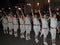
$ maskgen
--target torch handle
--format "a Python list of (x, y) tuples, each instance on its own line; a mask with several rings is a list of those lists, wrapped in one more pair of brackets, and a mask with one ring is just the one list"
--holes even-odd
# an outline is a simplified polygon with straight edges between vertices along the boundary
[(24, 14), (22, 10), (21, 11), (21, 12), (24, 18)]
[(51, 7), (49, 5), (49, 9), (50, 17), (52, 17)]
[(33, 9), (31, 8), (32, 17), (34, 17)]
[(19, 15), (17, 11), (16, 12), (16, 13), (19, 18)]
[(5, 11), (4, 10), (4, 14), (7, 15)]

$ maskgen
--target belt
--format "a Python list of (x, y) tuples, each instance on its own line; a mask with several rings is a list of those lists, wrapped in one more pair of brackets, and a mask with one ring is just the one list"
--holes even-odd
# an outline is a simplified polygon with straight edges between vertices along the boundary
[(9, 22), (7, 23), (11, 23), (13, 22)]
[(35, 26), (40, 26), (40, 24), (32, 24)]
[(47, 28), (41, 28), (44, 29), (49, 29)]
[(13, 25), (17, 25), (19, 24), (15, 24)]
[(26, 25), (24, 24), (19, 24), (22, 25)]
[(24, 24), (27, 25), (32, 25), (30, 24)]
[(57, 28), (51, 27), (51, 29), (55, 29)]
[(7, 23), (2, 23), (5, 24), (9, 24)]

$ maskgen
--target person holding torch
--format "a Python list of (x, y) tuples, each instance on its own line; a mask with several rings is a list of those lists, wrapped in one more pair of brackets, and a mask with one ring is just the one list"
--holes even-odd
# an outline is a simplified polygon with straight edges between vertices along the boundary
[[(19, 18), (20, 28), (20, 35), (21, 33), (20, 37), (21, 39), (26, 37), (24, 35), (25, 30), (25, 26), (24, 21), (25, 23), (23, 16), (24, 15), (21, 15), (17, 17)], [(19, 9), (20, 12), (21, 10), (21, 8), (17, 8)], [(17, 13), (17, 15), (20, 15), (18, 13), (19, 12), (15, 12)]]
[[(56, 16), (57, 18), (56, 12), (53, 12), (52, 14), (51, 9), (49, 4), (49, 7), (50, 19), (51, 20), (50, 23), (50, 30), (52, 41), (52, 45), (56, 45), (56, 31), (58, 23), (57, 24), (57, 20)], [(48, 2), (49, 3), (50, 5), (50, 2)]]
[(26, 40), (30, 40), (31, 39), (30, 36), (31, 27), (31, 23), (30, 18), (28, 14), (27, 13), (25, 18), (23, 11), (22, 10), (21, 8), (20, 10), (22, 14), (25, 26), (26, 34)]
[(40, 30), (40, 24), (38, 16), (36, 14), (34, 15), (32, 7), (31, 8), (32, 17), (33, 23), (33, 29), (35, 33), (35, 42), (38, 43), (39, 42), (38, 37)]
[(47, 41), (47, 37), (49, 29), (47, 17), (47, 14), (45, 12), (42, 16), (40, 9), (39, 8), (39, 13), (42, 24), (42, 28), (41, 35), (43, 35), (43, 41), (44, 45), (48, 45)]

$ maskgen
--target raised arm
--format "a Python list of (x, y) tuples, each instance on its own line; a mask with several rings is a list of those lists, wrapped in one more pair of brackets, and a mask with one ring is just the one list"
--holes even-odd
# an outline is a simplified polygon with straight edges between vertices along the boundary
[(1, 18), (0, 19), (1, 22), (3, 16), (4, 15), (0, 14)]
[(23, 19), (25, 17), (23, 12), (21, 8), (21, 12), (23, 16)]
[(5, 11), (3, 12), (6, 16), (7, 19), (8, 17)]
[(21, 11), (23, 18), (25, 18), (24, 14), (21, 8), (17, 8)]
[(19, 17), (18, 11), (16, 11), (17, 16)]
[(49, 5), (49, 9), (50, 17), (52, 17), (52, 14), (50, 6)]
[(3, 12), (6, 16), (7, 18), (7, 15), (5, 11)]
[(34, 18), (33, 9), (31, 7), (32, 18)]
[(42, 15), (40, 9), (39, 12), (40, 18), (42, 21)]
[(3, 20), (3, 16), (0, 20), (0, 21)]

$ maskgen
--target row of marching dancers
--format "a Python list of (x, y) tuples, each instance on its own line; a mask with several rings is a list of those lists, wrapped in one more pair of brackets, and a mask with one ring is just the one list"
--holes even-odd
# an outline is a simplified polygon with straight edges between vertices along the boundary
[[(41, 32), (40, 37), (43, 35), (43, 43), (44, 43), (44, 45), (48, 45), (48, 43), (47, 43), (47, 36), (49, 32), (51, 33), (51, 38), (52, 38), (52, 45), (56, 45), (55, 41), (56, 42), (56, 29), (58, 29), (58, 22), (57, 22), (57, 18), (56, 18), (57, 15), (56, 15), (56, 13), (52, 13), (50, 8), (49, 8), (49, 13), (50, 13), (50, 15), (49, 18), (47, 18), (47, 13), (45, 13), (42, 15), (39, 9), (39, 18), (38, 15), (35, 14), (34, 16), (33, 10), (31, 10), (32, 11), (32, 16), (31, 17), (27, 13), (25, 17), (23, 12), (22, 12), (22, 15), (19, 15), (18, 12), (16, 12), (18, 14), (18, 17), (16, 16), (16, 14), (13, 15), (12, 13), (10, 13), (8, 15), (5, 15), (5, 16), (3, 15), (2, 18), (0, 19), (0, 22), (2, 20), (3, 30), (5, 35), (7, 33), (8, 34), (8, 28), (9, 28), (9, 34), (12, 35), (12, 31), (14, 29), (14, 36), (17, 37), (17, 30), (18, 30), (18, 28), (20, 28), (20, 36), (21, 38), (25, 38), (26, 40), (31, 40), (31, 38), (30, 38), (30, 32), (32, 28), (32, 26), (35, 33), (35, 42), (38, 43), (40, 41), (38, 40), (38, 34), (39, 34), (39, 32)], [(25, 33), (26, 37), (24, 36), (24, 33), (26, 31), (26, 34)], [(50, 22), (50, 28), (49, 28), (49, 22)], [(41, 24), (40, 22), (39, 19), (41, 19)], [(33, 22), (33, 26), (32, 25), (31, 22)], [(18, 20), (19, 20), (19, 23), (18, 23)], [(42, 24), (42, 26), (40, 26)], [(43, 27), (41, 28), (41, 27)], [(20, 24), (20, 25), (19, 25)]]

